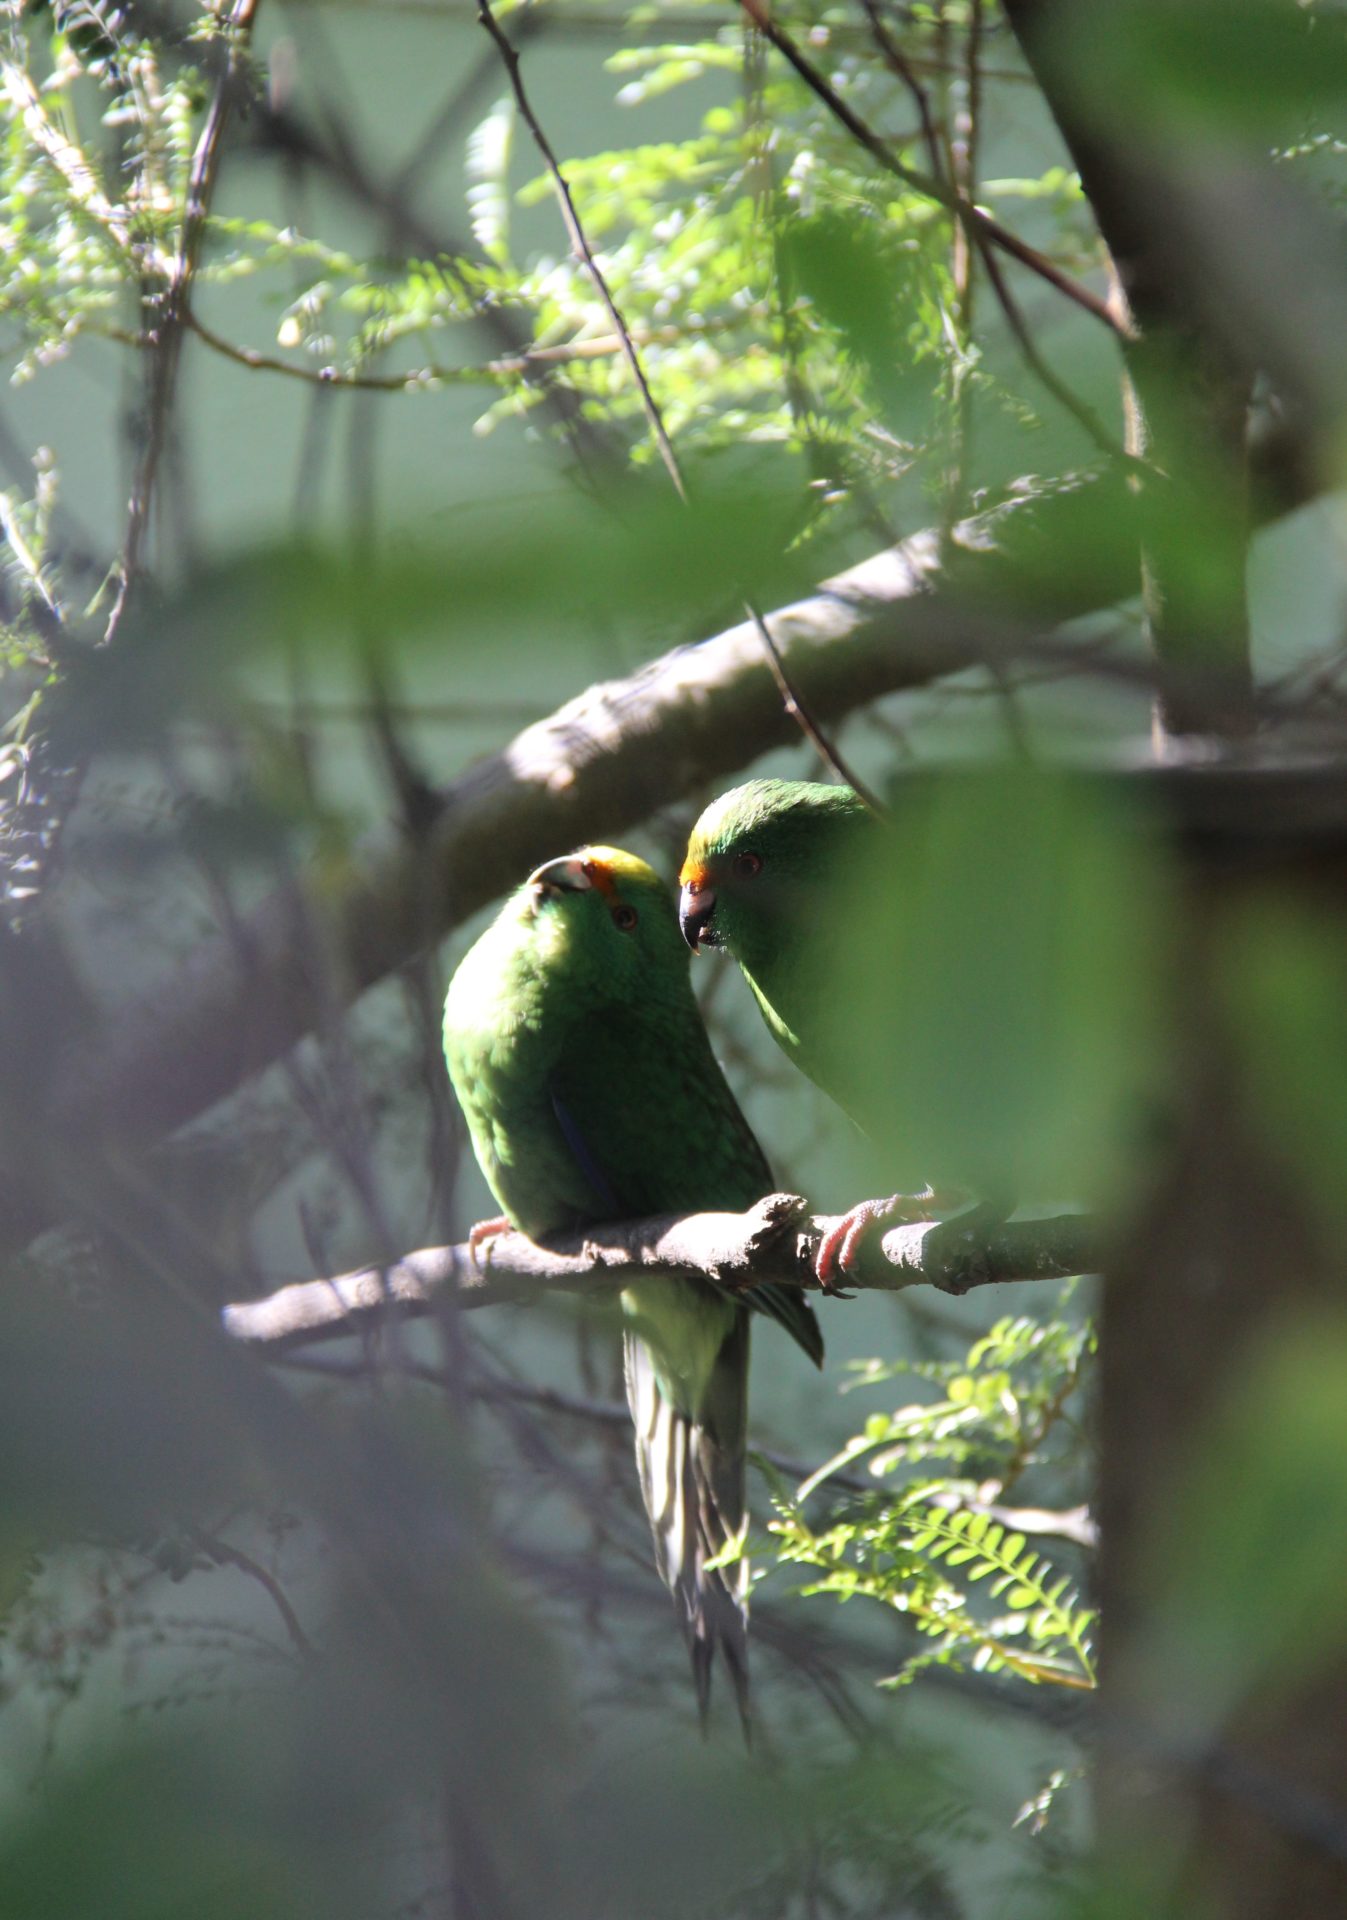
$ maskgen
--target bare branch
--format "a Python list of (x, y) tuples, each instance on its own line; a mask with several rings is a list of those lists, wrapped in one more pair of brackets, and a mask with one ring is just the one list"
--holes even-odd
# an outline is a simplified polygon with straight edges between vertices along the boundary
[(891, 147), (868, 127), (770, 15), (763, 0), (741, 0), (748, 15), (809, 88), (885, 170), (971, 226), (971, 230), (1025, 266), (1123, 338), (1127, 337), (1127, 323), (1105, 299), (1057, 267), (1054, 262), (979, 208), (967, 206), (955, 188), (898, 160)]
[[(861, 0), (876, 45), (885, 61), (906, 89), (918, 113), (932, 178), (941, 180), (944, 173), (944, 153), (932, 113), (928, 93), (914, 66), (885, 22), (877, 0)], [(970, 42), (976, 43), (976, 34), (970, 30)]]
[[(186, 325), (213, 351), (252, 371), (274, 373), (315, 386), (367, 392), (407, 393), (444, 386), (507, 385), (527, 379), (549, 367), (613, 357), (624, 352), (622, 339), (617, 334), (578, 339), (571, 342), (531, 347), (513, 356), (456, 366), (428, 362), (399, 375), (368, 375), (329, 365), (303, 365), (233, 343), (205, 324), (190, 307), (184, 314)], [(672, 344), (726, 330), (727, 323), (714, 320), (695, 326), (663, 326), (631, 329), (630, 338), (636, 343)], [(103, 335), (137, 347), (150, 345), (146, 337), (104, 327)]]
[[(51, 1121), (86, 1139), (112, 1127), (125, 1146), (158, 1137), (214, 1102), (300, 1039), (315, 1018), (315, 969), (328, 968), (327, 990), (350, 999), (479, 909), (557, 848), (612, 836), (708, 779), (740, 768), (793, 733), (752, 624), (746, 621), (694, 647), (676, 648), (629, 677), (590, 688), (445, 788), (423, 847), (376, 847), (344, 886), (309, 900), (287, 887), (247, 920), (243, 945), (226, 931), (185, 958), (174, 988), (121, 1009), (94, 1046), (83, 1044), (54, 1068)], [(795, 684), (819, 715), (834, 718), (880, 696), (968, 666), (989, 645), (994, 619), (954, 608), (961, 594), (983, 601), (1029, 591), (1082, 514), (1091, 525), (1126, 525), (1127, 503), (1122, 486), (1089, 478), (1023, 495), (958, 527), (948, 542), (926, 531), (824, 583), (816, 594), (770, 614), (774, 638)], [(1064, 616), (1130, 584), (1131, 544), (1122, 540), (1115, 577), (1099, 572), (1063, 600)], [(0, 1214), (30, 1212), (31, 1200), (16, 1195)]]
[(168, 437), (191, 288), (205, 234), (207, 218), (223, 153), (223, 139), (240, 85), (243, 59), (250, 39), (258, 0), (234, 0), (227, 22), (228, 45), (210, 108), (193, 156), (177, 251), (159, 301), (159, 317), (154, 329), (156, 350), (150, 373), (145, 446), (132, 490), (120, 568), (120, 583), (106, 627), (105, 640), (112, 641), (120, 625), (138, 570), (140, 555), (151, 512), (159, 466)]
[(760, 638), (786, 711), (796, 722), (811, 745), (842, 782), (852, 787), (873, 816), (881, 819), (887, 811), (878, 798), (844, 757), (831, 737), (821, 726), (796, 688), (782, 660), (780, 652), (761, 613), (751, 601), (745, 601), (745, 609)]
[[(959, 156), (951, 139), (947, 165), (925, 91), (894, 36), (889, 32), (876, 0), (862, 0), (876, 43), (886, 61), (914, 98), (921, 120), (933, 180), (941, 187), (945, 204), (955, 216), (956, 262), (954, 278), (960, 297), (961, 326), (966, 337), (970, 329), (973, 287), (971, 252), (976, 250), (1006, 321), (1031, 372), (1078, 424), (1101, 453), (1112, 459), (1128, 459), (1122, 442), (1050, 367), (1039, 350), (998, 259), (995, 241), (974, 202), (972, 184), (973, 155), (970, 147)], [(979, 11), (975, 7), (968, 24), (966, 75), (969, 92), (969, 140), (975, 140), (980, 86), (979, 39), (982, 30)], [(862, 141), (873, 154), (882, 144), (873, 135)], [(862, 138), (849, 120), (850, 131)], [(833, 97), (824, 96), (831, 109)]]
[[(250, 118), (255, 146), (322, 175), (360, 207), (387, 223), (390, 249), (411, 258), (434, 262), (446, 281), (458, 278), (457, 260), (473, 253), (452, 231), (418, 218), (397, 178), (390, 183), (377, 178), (356, 148), (350, 127), (330, 127), (320, 136), (295, 109), (258, 101)], [(595, 480), (616, 470), (617, 448), (597, 423), (585, 414), (581, 395), (536, 362), (536, 351), (529, 346), (518, 315), (494, 301), (475, 300), (459, 280), (460, 292), (471, 302), (475, 320), (495, 340), (505, 357), (529, 357), (524, 376), (535, 384), (544, 405), (561, 430), (580, 470)], [(138, 0), (143, 11), (149, 0)]]
[(218, 1537), (199, 1528), (191, 1528), (190, 1537), (211, 1562), (219, 1566), (232, 1566), (258, 1583), (272, 1599), (298, 1655), (307, 1662), (316, 1658), (316, 1650), (305, 1631), (293, 1605), (278, 1578), (250, 1554)]
[[(475, 1254), (467, 1245), (416, 1250), (387, 1269), (371, 1268), (291, 1285), (261, 1300), (230, 1305), (222, 1312), (226, 1331), (239, 1341), (280, 1352), (357, 1332), (375, 1322), (429, 1315), (441, 1297), (467, 1309), (524, 1300), (550, 1290), (613, 1294), (629, 1283), (634, 1271), (706, 1279), (734, 1292), (770, 1281), (819, 1291), (812, 1261), (819, 1242), (835, 1223), (832, 1216), (812, 1214), (801, 1197), (776, 1193), (744, 1213), (701, 1213), (598, 1226), (539, 1245), (516, 1233), (503, 1233)], [(1046, 1219), (989, 1224), (971, 1217), (898, 1227), (865, 1246), (848, 1287), (894, 1291), (923, 1283), (955, 1295), (992, 1283), (1062, 1278), (1098, 1267), (1099, 1227), (1090, 1216), (1068, 1214)]]
[[(484, 1405), (521, 1404), (540, 1413), (555, 1414), (602, 1429), (631, 1430), (631, 1413), (625, 1401), (596, 1400), (521, 1379), (476, 1380), (468, 1387), (469, 1398)], [(931, 1493), (930, 1505), (983, 1514), (1014, 1532), (1066, 1539), (1091, 1551), (1099, 1545), (1098, 1527), (1087, 1505), (1064, 1509), (1017, 1507), (989, 1498), (985, 1487), (975, 1499), (963, 1493)], [(332, 1380), (368, 1380), (378, 1363), (367, 1350), (352, 1357), (318, 1356), (296, 1349), (269, 1356), (287, 1369)], [(752, 1456), (797, 1484), (816, 1477), (818, 1467), (768, 1447), (754, 1446)], [(817, 1483), (831, 1492), (869, 1497), (883, 1491), (883, 1480), (838, 1470)], [(445, 1369), (400, 1352), (391, 1363), (397, 1375), (419, 1380), (441, 1388), (449, 1382)]]
[[(631, 331), (620, 311), (590, 245), (557, 158), (529, 102), (517, 52), (496, 21), (487, 0), (478, 0), (478, 17), (500, 52), (520, 113), (530, 129), (550, 175), (573, 250), (586, 269), (611, 320), (640, 397), (650, 431), (678, 497), (687, 505), (688, 491), (660, 409), (648, 381)], [(744, 607), (760, 638), (786, 710), (833, 771), (857, 791), (874, 814), (883, 812), (875, 796), (849, 767), (792, 682), (771, 633), (756, 606), (747, 600)]]
[[(746, 621), (694, 647), (678, 647), (624, 679), (591, 687), (440, 791), (423, 845), (376, 844), (342, 881), (280, 888), (242, 923), (201, 942), (182, 959), (171, 984), (119, 1005), (50, 1064), (43, 1117), (78, 1151), (113, 1137), (131, 1155), (207, 1109), (310, 1032), (321, 1009), (347, 1003), (473, 914), (560, 847), (611, 838), (707, 781), (737, 771), (792, 734), (753, 623)], [(815, 714), (831, 720), (881, 697), (981, 662), (1029, 657), (1153, 683), (1146, 668), (1043, 637), (1043, 620), (1069, 618), (1130, 592), (1135, 578), (1135, 526), (1128, 494), (1117, 476), (1086, 474), (1054, 485), (1024, 486), (999, 506), (959, 524), (947, 539), (933, 528), (878, 554), (768, 617), (784, 663)], [(0, 1179), (0, 1258), (60, 1216), (64, 1202), (47, 1169), (23, 1163), (21, 1146), (32, 1130), (28, 1110)], [(1334, 782), (1284, 771), (1286, 817), (1337, 825), (1341, 807)], [(1237, 834), (1267, 805), (1269, 773), (1242, 800), (1208, 772), (1200, 788)], [(1035, 607), (1033, 631), (984, 607)], [(1089, 547), (1090, 569), (1063, 575), (1059, 556)], [(1306, 476), (1294, 468), (1290, 500)]]
[(518, 108), (536, 143), (554, 187), (566, 229), (576, 255), (588, 273), (621, 342), (623, 354), (636, 385), (649, 427), (663, 462), (680, 500), (687, 497), (682, 474), (659, 409), (648, 383), (629, 330), (589, 244), (558, 160), (529, 102), (523, 81), (518, 54), (496, 21), (487, 0), (478, 0), (478, 17), (500, 53)]

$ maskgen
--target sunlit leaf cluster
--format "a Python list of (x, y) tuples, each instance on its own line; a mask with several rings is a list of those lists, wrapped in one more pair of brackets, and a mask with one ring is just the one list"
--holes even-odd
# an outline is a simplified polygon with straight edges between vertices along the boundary
[(6, 9), (0, 67), (6, 107), (0, 163), (0, 308), (16, 363), (12, 377), (21, 380), (65, 353), (81, 332), (90, 331), (136, 342), (135, 304), (141, 285), (166, 281), (181, 229), (192, 150), (204, 101), (200, 72), (177, 51), (171, 58), (148, 35), (134, 33), (115, 9)]
[[(933, 1645), (912, 1654), (892, 1680), (906, 1683), (931, 1662), (1072, 1687), (1095, 1685), (1091, 1635), (1095, 1611), (1081, 1599), (1077, 1579), (994, 1511), (1011, 1487), (1048, 1461), (1062, 1439), (1079, 1456), (1080, 1389), (1096, 1344), (1090, 1323), (1020, 1316), (1000, 1321), (957, 1362), (874, 1361), (857, 1370), (866, 1387), (915, 1373), (937, 1389), (939, 1397), (871, 1415), (859, 1433), (790, 1497), (779, 1495), (774, 1531), (780, 1563), (815, 1569), (804, 1592), (873, 1599), (901, 1614)], [(838, 1477), (862, 1459), (878, 1486), (872, 1495), (849, 1480), (843, 1500), (822, 1522), (809, 1518), (810, 1496), (835, 1494)]]

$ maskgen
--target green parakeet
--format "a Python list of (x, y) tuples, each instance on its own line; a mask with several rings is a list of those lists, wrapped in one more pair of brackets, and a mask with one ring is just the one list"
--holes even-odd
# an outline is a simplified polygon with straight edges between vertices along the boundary
[(835, 1049), (823, 1044), (817, 1010), (827, 992), (839, 939), (832, 912), (841, 882), (882, 829), (851, 787), (757, 779), (727, 792), (705, 809), (693, 828), (681, 874), (680, 923), (689, 947), (723, 947), (737, 960), (774, 1037), (796, 1064), (863, 1125), (851, 1077)]
[[(707, 806), (693, 828), (681, 874), (680, 924), (689, 947), (723, 947), (737, 960), (775, 1039), (796, 1064), (865, 1130), (881, 1141), (892, 1132), (886, 1098), (889, 1077), (875, 1037), (861, 1022), (837, 1019), (836, 1000), (848, 995), (847, 888), (865, 871), (885, 873), (884, 826), (849, 786), (757, 779), (731, 790)], [(823, 1241), (816, 1258), (817, 1275), (826, 1286), (854, 1262), (863, 1234), (880, 1220), (927, 1217), (952, 1197), (927, 1190), (855, 1206)]]
[[(534, 1240), (593, 1223), (684, 1210), (742, 1210), (773, 1189), (769, 1167), (713, 1055), (693, 994), (672, 893), (645, 862), (615, 848), (591, 847), (538, 868), (463, 959), (448, 989), (443, 1030), (447, 1064), (485, 1179), (510, 1222)], [(652, 1277), (623, 1291), (626, 1379), (641, 1485), (661, 1575), (673, 1594), (691, 1653), (699, 1706), (705, 1716), (715, 1648), (722, 1649), (747, 1724), (746, 1561), (707, 1565), (744, 1534), (749, 1306), (780, 1320), (817, 1364), (823, 1346), (814, 1316), (799, 1291), (767, 1284), (731, 1298), (708, 1282)]]

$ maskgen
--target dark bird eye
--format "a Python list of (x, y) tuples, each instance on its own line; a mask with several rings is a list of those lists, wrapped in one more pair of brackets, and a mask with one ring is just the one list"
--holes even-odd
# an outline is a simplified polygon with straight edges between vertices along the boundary
[(761, 856), (751, 851), (744, 851), (736, 856), (733, 865), (734, 871), (738, 876), (749, 878), (756, 876), (762, 869), (763, 862)]
[(612, 918), (615, 925), (622, 931), (629, 931), (637, 925), (638, 915), (636, 909), (627, 904), (618, 904), (612, 910)]

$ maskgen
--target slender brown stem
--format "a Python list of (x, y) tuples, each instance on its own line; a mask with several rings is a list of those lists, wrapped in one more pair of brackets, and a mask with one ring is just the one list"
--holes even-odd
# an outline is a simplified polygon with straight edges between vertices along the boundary
[[(983, 0), (971, 0), (967, 33), (963, 113), (966, 135), (961, 143), (955, 177), (961, 187), (964, 200), (971, 205), (975, 202), (978, 174), (982, 95), (980, 54), (983, 29)], [(960, 324), (966, 338), (972, 334), (973, 304), (976, 284), (970, 262), (960, 294)], [(968, 228), (961, 222), (966, 236)]]
[(876, 795), (843, 758), (840, 751), (813, 716), (790, 678), (780, 652), (763, 616), (754, 604), (746, 600), (745, 608), (761, 639), (772, 673), (782, 697), (787, 713), (793, 718), (824, 761), (840, 779), (854, 790), (871, 813), (880, 819), (886, 816), (886, 810)]
[(160, 318), (153, 330), (158, 344), (150, 376), (145, 447), (132, 489), (120, 567), (120, 582), (104, 635), (105, 644), (115, 638), (137, 575), (150, 518), (159, 468), (169, 431), (191, 286), (199, 260), (209, 209), (223, 153), (223, 138), (238, 91), (243, 61), (260, 0), (235, 0), (228, 18), (228, 47), (211, 106), (193, 156), (177, 252), (160, 300)]
[(918, 77), (913, 65), (887, 26), (877, 0), (861, 0), (875, 41), (887, 64), (907, 90), (918, 113), (932, 177), (939, 179), (945, 169), (941, 142), (932, 112), (928, 93)]
[[(330, 367), (305, 367), (231, 342), (210, 328), (189, 305), (184, 312), (184, 323), (207, 347), (247, 369), (278, 374), (316, 386), (375, 392), (406, 392), (430, 385), (494, 384), (528, 377), (536, 368), (610, 357), (623, 352), (622, 339), (616, 335), (598, 336), (570, 343), (533, 347), (519, 354), (472, 365), (447, 367), (432, 362), (402, 375), (366, 375)], [(720, 330), (709, 324), (697, 328), (665, 327), (633, 331), (632, 338), (670, 344)], [(137, 347), (149, 344), (144, 337), (108, 328), (103, 335)]]
[[(1030, 265), (1008, 240), (1013, 240), (975, 206), (973, 195), (977, 119), (982, 78), (978, 57), (981, 16), (981, 0), (975, 0), (968, 28), (967, 83), (968, 146), (962, 157), (942, 142), (926, 93), (908, 59), (883, 20), (876, 0), (862, 0), (877, 47), (916, 103), (930, 164), (931, 178), (926, 182), (896, 159), (890, 147), (861, 122), (804, 58), (791, 62), (852, 133), (889, 169), (923, 191), (930, 190), (955, 216), (957, 245), (954, 277), (959, 296), (959, 329), (965, 343), (971, 331), (974, 283), (971, 266), (973, 252), (981, 258), (995, 296), (1028, 367), (1044, 387), (1076, 421), (1098, 449), (1112, 459), (1127, 459), (1122, 443), (1047, 365), (1034, 342), (995, 253), (998, 245)], [(1104, 317), (1116, 326), (1117, 316), (1107, 307)], [(1075, 282), (1066, 283), (1078, 292), (1088, 292)], [(752, 0), (742, 0), (755, 19)]]
[(242, 1550), (202, 1530), (193, 1528), (190, 1535), (205, 1555), (217, 1565), (234, 1567), (261, 1585), (271, 1598), (298, 1653), (307, 1661), (316, 1658), (316, 1650), (307, 1635), (292, 1604), (279, 1581), (266, 1567)]
[(1027, 364), (1041, 384), (1076, 421), (1099, 451), (1114, 460), (1138, 469), (1146, 464), (1128, 453), (1122, 441), (1108, 430), (1097, 414), (1057, 376), (1042, 357), (993, 249), (986, 237), (973, 229), (973, 236), (994, 294)]
[(554, 186), (572, 247), (591, 279), (622, 345), (622, 352), (638, 390), (651, 433), (680, 500), (688, 501), (681, 471), (658, 406), (647, 381), (630, 332), (588, 242), (556, 155), (528, 101), (517, 53), (495, 19), (488, 0), (477, 0), (478, 18), (498, 48), (520, 113), (538, 148)]
[[(686, 505), (690, 502), (682, 474), (657, 404), (644, 373), (632, 334), (617, 306), (588, 241), (554, 151), (528, 101), (517, 53), (492, 15), (489, 0), (478, 0), (478, 16), (500, 51), (519, 108), (550, 173), (574, 251), (588, 271), (611, 320), (639, 392), (653, 438), (680, 500)], [(847, 766), (806, 708), (787, 677), (777, 648), (758, 610), (746, 601), (746, 608), (767, 652), (769, 663), (787, 710), (830, 767), (852, 786), (874, 813), (883, 812), (879, 801)]]
[(1053, 261), (977, 207), (965, 207), (957, 191), (940, 180), (899, 160), (888, 143), (870, 129), (801, 51), (789, 35), (772, 20), (763, 0), (740, 0), (749, 16), (805, 83), (881, 166), (914, 190), (938, 203), (957, 217), (968, 219), (987, 242), (1011, 256), (1123, 338), (1129, 338), (1126, 321), (1110, 307), (1108, 301), (1059, 268)]

